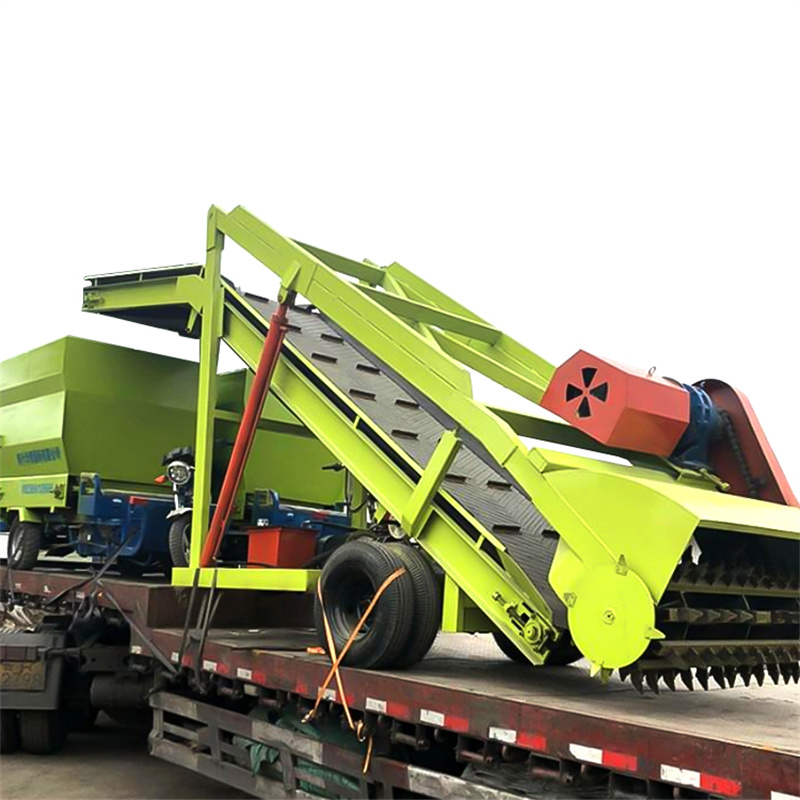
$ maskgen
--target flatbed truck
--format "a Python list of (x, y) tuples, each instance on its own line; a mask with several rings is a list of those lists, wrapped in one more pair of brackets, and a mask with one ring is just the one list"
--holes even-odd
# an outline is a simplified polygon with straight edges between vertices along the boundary
[[(124, 580), (114, 553), (94, 572), (25, 571), (18, 561), (0, 575), (8, 627), (1, 635), (3, 751), (48, 752), (58, 748), (69, 728), (89, 726), (98, 708), (118, 717), (151, 715), (151, 752), (259, 795), (482, 797), (565, 795), (798, 798), (797, 684), (800, 679), (800, 506), (745, 395), (716, 378), (686, 384), (580, 351), (557, 367), (397, 263), (380, 268), (283, 237), (240, 206), (229, 213), (210, 208), (205, 263), (92, 276), (84, 289), (83, 310), (195, 338), (199, 345), (192, 459), (172, 481), (192, 476), (192, 505), (175, 502), (186, 523), (169, 579)], [(301, 441), (313, 442), (325, 468), (344, 472), (336, 492), (349, 522), (327, 551), (308, 530), (302, 557), (280, 526), (240, 521), (235, 510), (256, 436), (265, 426), (275, 434), (297, 433), (299, 441), (250, 460), (284, 477), (294, 472), (302, 501), (320, 484), (319, 470), (298, 469)], [(47, 510), (75, 495), (75, 476), (28, 454), (32, 442), (50, 456), (56, 448), (22, 410), (22, 383), (13, 375), (0, 389), (0, 520), (16, 545), (35, 554)], [(222, 248), (229, 238), (280, 279), (277, 301), (240, 290), (221, 273)], [(564, 421), (497, 408), (473, 396), (472, 373), (479, 373)], [(227, 409), (217, 356), (225, 343), (253, 373), (245, 403)], [(68, 407), (67, 386), (49, 379), (31, 390)], [(221, 445), (232, 444), (221, 485), (213, 477)], [(247, 556), (225, 554), (232, 537), (246, 538)], [(266, 397), (278, 402), (282, 419), (264, 419)], [(234, 442), (219, 440), (221, 421), (237, 428)], [(108, 451), (111, 465), (126, 454)]]
[[(326, 657), (306, 651), (316, 643), (309, 612), (280, 593), (194, 591), (155, 578), (135, 580), (105, 575), (95, 582), (81, 571), (49, 568), (25, 571), (0, 570), (4, 617), (15, 607), (30, 615), (75, 616), (91, 600), (104, 624), (125, 633), (124, 653), (119, 654), (119, 634), (109, 658), (95, 644), (92, 659), (82, 658), (82, 667), (118, 689), (104, 692), (111, 712), (137, 704), (124, 688), (131, 675), (137, 675), (138, 702), (151, 711), (150, 754), (258, 796), (421, 797), (617, 796), (622, 797), (760, 797), (784, 800), (800, 796), (800, 696), (794, 684), (695, 692), (640, 693), (612, 676), (606, 684), (590, 679), (585, 661), (569, 667), (535, 668), (508, 660), (488, 635), (440, 634), (424, 661), (403, 672), (341, 668), (344, 697), (332, 683), (313, 722), (299, 723), (313, 706), (331, 665)], [(363, 726), (362, 741), (347, 729), (345, 707)], [(14, 655), (6, 644), (0, 654), (5, 665)], [(216, 610), (212, 619), (205, 614), (209, 604)], [(42, 652), (43, 659), (62, 656)]]

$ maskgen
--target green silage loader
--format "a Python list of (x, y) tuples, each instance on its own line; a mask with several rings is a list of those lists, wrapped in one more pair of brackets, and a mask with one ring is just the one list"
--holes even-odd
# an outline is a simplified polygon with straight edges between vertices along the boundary
[[(709, 685), (800, 678), (800, 508), (744, 394), (718, 380), (688, 385), (629, 368), (582, 351), (558, 368), (395, 262), (385, 267), (352, 260), (281, 236), (240, 207), (227, 214), (213, 206), (208, 217), (205, 264), (90, 277), (84, 292), (84, 310), (173, 331), (199, 340), (195, 478), (199, 497), (210, 496), (218, 386), (216, 362), (222, 340), (257, 374), (239, 427), (240, 455), (246, 462), (248, 429), (268, 391), (347, 469), (356, 488), (354, 504), (364, 509), (363, 536), (345, 543), (314, 568), (237, 569), (217, 563), (219, 541), (230, 533), (223, 502), (236, 483), (233, 457), (215, 509), (195, 507), (193, 535), (190, 565), (172, 572), (175, 584), (309, 592), (321, 577), (316, 616), (323, 629), (323, 609), (338, 653), (372, 597), (390, 577), (369, 624), (357, 637), (344, 662), (367, 667), (403, 667), (424, 656), (437, 630), (493, 632), (507, 655), (533, 663), (566, 663), (583, 655), (603, 677), (615, 669), (641, 687)], [(244, 293), (221, 276), (221, 255), (226, 236), (250, 253), (281, 280), (277, 302)], [(561, 418), (562, 422), (487, 406), (472, 394), (470, 370), (477, 371)], [(265, 457), (286, 466), (291, 453), (271, 453)]]

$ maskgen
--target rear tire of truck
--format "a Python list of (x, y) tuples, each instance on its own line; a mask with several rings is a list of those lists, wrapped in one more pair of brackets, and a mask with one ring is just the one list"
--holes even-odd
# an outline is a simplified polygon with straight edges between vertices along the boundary
[(55, 753), (63, 748), (66, 738), (66, 730), (64, 716), (60, 710), (22, 710), (20, 714), (20, 733), (22, 748), (30, 754), (47, 755)]
[(20, 743), (19, 718), (17, 711), (7, 710), (2, 710), (0, 713), (0, 754), (9, 754), (14, 752), (19, 749)]
[(402, 648), (399, 655), (391, 666), (400, 669), (411, 667), (423, 659), (430, 649), (439, 631), (442, 611), (442, 600), (439, 585), (428, 561), (417, 549), (407, 544), (398, 542), (387, 544), (388, 548), (399, 556), (411, 577), (415, 591), (413, 616), (414, 622), (407, 641)]
[(186, 514), (173, 521), (169, 529), (168, 540), (169, 554), (173, 567), (189, 567), (189, 559), (191, 536), (191, 514)]
[[(386, 546), (362, 539), (342, 545), (334, 552), (326, 563), (320, 578), (325, 611), (337, 653), (340, 653), (365, 610), (380, 587), (397, 570), (405, 565), (400, 557)], [(370, 669), (387, 667), (396, 661), (408, 641), (413, 621), (415, 585), (407, 571), (386, 588), (342, 661), (345, 665)], [(328, 650), (322, 607), (315, 592), (314, 616), (319, 639), (323, 648)]]
[(11, 527), (8, 543), (8, 565), (11, 569), (20, 570), (30, 570), (34, 568), (38, 559), (41, 542), (41, 527), (37, 524), (29, 522), (21, 522), (17, 519)]

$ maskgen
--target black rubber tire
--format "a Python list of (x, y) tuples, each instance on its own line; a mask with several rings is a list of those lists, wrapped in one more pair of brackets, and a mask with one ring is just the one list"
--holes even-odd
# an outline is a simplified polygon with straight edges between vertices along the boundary
[(390, 550), (398, 555), (411, 576), (415, 592), (413, 617), (414, 621), (407, 641), (391, 666), (398, 669), (408, 668), (422, 660), (430, 649), (439, 631), (442, 611), (442, 600), (440, 588), (429, 562), (419, 550), (405, 543), (397, 542), (386, 545)]
[(565, 631), (562, 635), (554, 647), (552, 647), (545, 666), (568, 666), (584, 657), (578, 648), (574, 643), (568, 631)]
[[(568, 633), (564, 633), (550, 652), (544, 666), (566, 666), (582, 658), (582, 655), (571, 639)], [(496, 631), (492, 634), (497, 645), (508, 658), (518, 663), (532, 665), (522, 652), (517, 649), (504, 633)]]
[(13, 523), (10, 532), (8, 542), (8, 566), (15, 570), (30, 570), (34, 568), (38, 559), (41, 542), (41, 525), (29, 522), (22, 522), (18, 520)]
[(20, 746), (20, 740), (19, 719), (17, 711), (7, 710), (2, 710), (0, 713), (0, 754), (9, 754), (18, 750)]
[(55, 753), (61, 750), (65, 743), (67, 730), (63, 713), (58, 710), (22, 710), (20, 714), (20, 732), (22, 748), (29, 753), (40, 755), (47, 755)]
[(518, 650), (504, 633), (495, 630), (492, 634), (497, 645), (506, 657), (517, 663), (530, 665), (531, 663), (522, 652)]
[(187, 544), (187, 537), (190, 536), (190, 530), (192, 515), (188, 513), (174, 520), (170, 526), (168, 536), (168, 545), (170, 558), (173, 567), (189, 567), (189, 562)]
[[(323, 568), (320, 579), (326, 611), (337, 653), (341, 651), (367, 605), (384, 581), (404, 563), (394, 551), (385, 546), (365, 539), (343, 544), (334, 552)], [(387, 667), (395, 661), (408, 640), (413, 620), (415, 589), (408, 571), (393, 582), (384, 592), (374, 608), (364, 628), (353, 642), (342, 663), (349, 666), (377, 669)], [(321, 647), (327, 649), (322, 609), (315, 591), (314, 618)]]

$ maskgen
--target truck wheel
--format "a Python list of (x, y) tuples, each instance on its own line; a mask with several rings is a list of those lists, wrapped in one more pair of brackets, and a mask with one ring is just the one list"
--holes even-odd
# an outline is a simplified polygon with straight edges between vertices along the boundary
[(425, 556), (415, 548), (399, 542), (386, 545), (390, 550), (398, 555), (408, 571), (414, 585), (414, 602), (413, 623), (408, 639), (393, 664), (392, 668), (407, 668), (422, 660), (429, 651), (440, 628), (442, 605), (440, 588), (432, 569)]
[(173, 521), (170, 527), (168, 535), (168, 544), (170, 557), (173, 567), (189, 567), (191, 532), (191, 514), (186, 514)]
[(21, 741), (23, 749), (30, 753), (43, 755), (52, 754), (62, 749), (66, 738), (66, 730), (62, 713), (57, 710), (22, 710), (20, 714), (20, 729)]
[(20, 743), (19, 718), (16, 711), (8, 710), (2, 710), (0, 713), (0, 753), (5, 754), (12, 753), (19, 749)]
[[(337, 652), (341, 651), (376, 592), (389, 576), (404, 565), (399, 556), (388, 547), (363, 539), (341, 545), (326, 562), (320, 578), (325, 610)], [(408, 641), (413, 620), (414, 602), (414, 585), (408, 571), (397, 579), (385, 590), (364, 626), (349, 649), (342, 663), (363, 668), (376, 668), (387, 667), (395, 661)], [(323, 614), (319, 599), (315, 594), (314, 618), (321, 645), (327, 649)]]
[(11, 528), (8, 543), (8, 564), (12, 569), (21, 570), (28, 570), (33, 569), (37, 562), (41, 539), (41, 528), (38, 524), (27, 522), (21, 522), (16, 520)]

